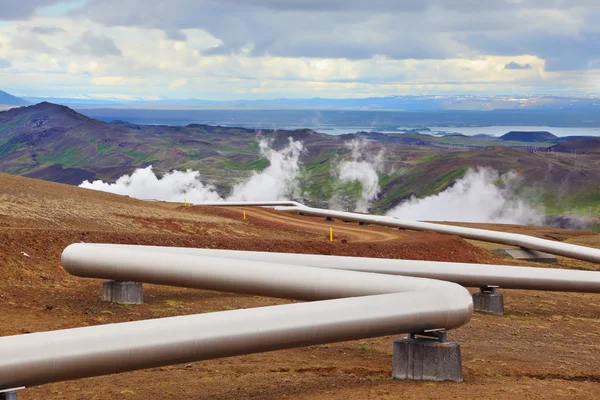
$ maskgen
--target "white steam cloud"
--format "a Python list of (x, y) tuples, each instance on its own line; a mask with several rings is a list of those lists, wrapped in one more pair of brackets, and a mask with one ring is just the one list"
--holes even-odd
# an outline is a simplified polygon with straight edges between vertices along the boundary
[(99, 190), (146, 200), (152, 199), (157, 200), (180, 202), (184, 199), (192, 203), (217, 202), (225, 200), (240, 201), (284, 200), (297, 194), (298, 190), (297, 178), (300, 172), (300, 156), (304, 149), (301, 142), (294, 141), (290, 138), (287, 146), (279, 151), (272, 150), (271, 143), (268, 139), (260, 138), (259, 144), (261, 156), (266, 157), (271, 164), (261, 172), (255, 172), (246, 180), (234, 186), (231, 195), (225, 199), (218, 194), (214, 186), (200, 182), (200, 172), (191, 170), (170, 172), (160, 178), (155, 175), (151, 166), (143, 169), (138, 169), (131, 174), (122, 176), (114, 183), (109, 183), (98, 180), (93, 182), (85, 181), (78, 186), (85, 188)]
[[(357, 139), (345, 143), (345, 145), (350, 151), (350, 160), (343, 161), (338, 164), (335, 172), (337, 177), (341, 183), (359, 182), (361, 186), (361, 192), (359, 197), (354, 206), (355, 210), (361, 212), (368, 209), (371, 203), (377, 196), (380, 190), (378, 172), (383, 171), (383, 159), (384, 153), (383, 149), (376, 154), (370, 153), (367, 148), (367, 141), (363, 139)], [(330, 203), (336, 204), (341, 201), (334, 196)]]
[[(474, 170), (469, 170), (462, 179), (457, 180), (454, 185), (435, 195), (420, 199), (414, 197), (389, 211), (387, 215), (408, 220), (447, 221), (493, 223), (507, 223), (527, 225), (541, 224), (543, 220), (543, 210), (532, 206), (514, 194), (519, 182), (515, 173), (509, 173), (501, 175), (495, 170), (487, 168), (482, 168)], [(501, 185), (495, 185), (499, 181)]]
[(259, 141), (261, 155), (269, 160), (270, 164), (266, 169), (260, 172), (255, 171), (249, 179), (234, 186), (232, 194), (226, 199), (232, 201), (251, 201), (274, 200), (285, 200), (297, 195), (299, 191), (299, 187), (297, 180), (300, 173), (301, 164), (299, 160), (304, 148), (301, 142), (293, 140), (289, 137), (289, 144), (279, 152), (272, 149), (269, 142), (265, 140)]
[(186, 172), (180, 171), (169, 172), (160, 178), (155, 175), (151, 166), (146, 168), (136, 170), (130, 175), (125, 175), (121, 177), (114, 183), (109, 183), (98, 180), (91, 182), (85, 181), (78, 187), (103, 191), (132, 197), (145, 200), (151, 199), (169, 201), (182, 201), (185, 196), (190, 202), (199, 201), (213, 202), (222, 200), (212, 185), (205, 185), (199, 180), (200, 172), (188, 170)]

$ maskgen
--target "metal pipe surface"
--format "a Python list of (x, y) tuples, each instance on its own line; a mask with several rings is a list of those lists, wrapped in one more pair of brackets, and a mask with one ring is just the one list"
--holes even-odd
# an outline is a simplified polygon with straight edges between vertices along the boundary
[(300, 268), (296, 265), (203, 256), (192, 254), (147, 251), (143, 246), (106, 246), (78, 243), (67, 246), (62, 255), (62, 265), (70, 274), (82, 277), (142, 282), (182, 287), (231, 292), (273, 297), (311, 301), (378, 294), (428, 290), (465, 289), (453, 283), (437, 280), (409, 277), (391, 277), (378, 274), (310, 267)]
[(244, 251), (150, 246), (99, 244), (84, 244), (90, 247), (105, 247), (108, 251), (124, 248), (135, 248), (149, 252), (161, 252), (225, 258), (252, 261), (256, 261), (322, 268), (337, 269), (374, 273), (418, 277), (448, 281), (469, 287), (497, 286), (501, 288), (574, 292), (600, 293), (600, 273), (596, 271), (568, 270), (563, 269), (463, 263), (355, 257)]
[(300, 203), (295, 201), (284, 200), (276, 201), (225, 201), (221, 202), (199, 203), (191, 203), (199, 206), (208, 206), (231, 207), (252, 207), (254, 206), (261, 207), (292, 206), (297, 206), (304, 207), (304, 205)]
[[(427, 293), (423, 292), (391, 294), (276, 306), (122, 323), (5, 337), (0, 339), (0, 388), (27, 387), (47, 383), (210, 359), (326, 343), (411, 332), (440, 327), (436, 323), (444, 324), (444, 314), (450, 316), (451, 307), (460, 304), (460, 298), (432, 291)], [(465, 305), (462, 313), (466, 321), (470, 315)], [(442, 308), (445, 302), (452, 302)]]
[(241, 261), (237, 260), (161, 253), (130, 249), (111, 249), (75, 244), (67, 247), (63, 253), (62, 262), (67, 271), (90, 277), (119, 279), (297, 299), (333, 299), (313, 302), (97, 326), (5, 337), (0, 339), (0, 389), (25, 386), (202, 360), (363, 338), (436, 329), (452, 329), (467, 323), (474, 307), (468, 290), (453, 283), (420, 278), (394, 277), (358, 272)]
[(593, 262), (600, 263), (600, 249), (570, 244), (537, 238), (526, 235), (447, 225), (425, 222), (400, 220), (393, 217), (380, 216), (313, 208), (302, 206), (294, 207), (276, 207), (278, 211), (298, 212), (304, 215), (336, 218), (344, 220), (419, 231), (429, 231), (458, 236), (463, 238), (519, 246), (524, 248), (546, 252), (552, 254)]

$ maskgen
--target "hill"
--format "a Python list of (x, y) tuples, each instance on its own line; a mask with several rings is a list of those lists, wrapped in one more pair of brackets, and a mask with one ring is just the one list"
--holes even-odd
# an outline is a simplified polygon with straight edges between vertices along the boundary
[[(490, 167), (500, 172), (518, 171), (521, 184), (535, 193), (536, 202), (543, 201), (554, 212), (586, 208), (600, 201), (600, 170), (597, 157), (592, 153), (574, 158), (570, 149), (565, 146), (562, 158), (555, 152), (531, 151), (535, 148), (545, 150), (554, 144), (544, 135), (534, 137), (538, 142), (455, 136), (435, 137), (429, 134), (364, 132), (335, 136), (327, 135), (307, 129), (287, 130), (262, 130), (194, 124), (184, 126), (140, 125), (124, 121), (104, 122), (82, 115), (66, 107), (45, 102), (36, 105), (0, 112), (0, 171), (76, 185), (85, 180), (100, 179), (111, 182), (138, 169), (152, 165), (158, 176), (174, 169), (199, 171), (202, 181), (213, 183), (221, 196), (227, 195), (233, 186), (257, 170), (267, 167), (270, 161), (260, 156), (257, 135), (270, 139), (275, 150), (286, 146), (290, 137), (303, 143), (304, 150), (301, 155), (302, 175), (298, 178), (303, 200), (322, 207), (335, 196), (345, 204), (353, 204), (361, 194), (361, 183), (342, 184), (332, 177), (342, 161), (353, 157), (347, 143), (360, 139), (364, 141), (355, 157), (365, 157), (373, 162), (376, 153), (383, 152), (378, 168), (378, 184), (382, 188), (374, 202), (375, 210), (384, 211), (413, 196), (422, 197), (438, 193), (462, 178), (469, 168)], [(530, 139), (518, 134), (519, 139)]]
[[(257, 132), (252, 129), (218, 127), (194, 124), (183, 127), (173, 126), (152, 126), (131, 124), (123, 121), (107, 123), (83, 116), (67, 107), (44, 102), (33, 106), (12, 109), (0, 114), (0, 171), (43, 178), (63, 183), (78, 184), (85, 179), (114, 180), (124, 174), (133, 172), (137, 168), (154, 165), (156, 170), (161, 174), (176, 168), (200, 170), (208, 178), (220, 179), (226, 176), (224, 184), (230, 183), (237, 177), (247, 175), (258, 155), (258, 147), (255, 140)], [(289, 136), (307, 143), (325, 136), (309, 130), (281, 131), (264, 130), (264, 135), (274, 138), (277, 145), (283, 145)]]
[(600, 155), (600, 138), (596, 137), (569, 137), (568, 140), (562, 140), (557, 144), (551, 147), (552, 151), (568, 153), (585, 154), (595, 154)]
[(31, 104), (31, 103), (23, 99), (14, 96), (1, 90), (0, 91), (0, 107), (1, 105), (10, 106), (21, 106)]
[(511, 131), (498, 138), (505, 141), (535, 142), (553, 141), (559, 138), (552, 133), (545, 131)]

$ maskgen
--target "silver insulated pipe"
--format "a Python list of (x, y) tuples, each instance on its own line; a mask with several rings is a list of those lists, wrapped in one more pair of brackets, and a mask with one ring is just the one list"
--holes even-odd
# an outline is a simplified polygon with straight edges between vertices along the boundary
[(293, 207), (276, 207), (278, 211), (297, 212), (304, 215), (336, 218), (347, 221), (360, 222), (377, 225), (420, 231), (429, 231), (458, 236), (463, 238), (517, 246), (533, 250), (543, 251), (548, 253), (592, 262), (600, 263), (600, 249), (593, 248), (542, 239), (526, 235), (455, 226), (434, 223), (402, 220), (392, 217), (337, 211), (299, 206)]
[[(180, 254), (236, 259), (242, 261), (255, 261), (322, 268), (349, 270), (354, 271), (435, 279), (452, 282), (468, 287), (477, 287), (496, 286), (500, 288), (593, 293), (600, 293), (600, 273), (596, 271), (570, 270), (564, 269), (448, 262), (336, 256), (227, 250), (149, 246), (102, 244), (84, 244), (89, 248), (104, 247), (108, 250), (126, 248), (137, 249), (149, 252)], [(71, 273), (78, 274), (77, 269)]]
[(161, 284), (303, 300), (318, 300), (311, 302), (105, 325), (5, 337), (0, 338), (0, 390), (181, 363), (318, 344), (411, 332), (456, 328), (466, 323), (471, 317), (473, 306), (469, 291), (453, 283), (427, 279), (308, 267), (182, 254), (162, 253), (138, 249), (93, 247), (83, 244), (75, 244), (65, 248), (61, 261), (67, 271), (80, 276), (140, 281)]
[(232, 207), (266, 207), (289, 206), (298, 206), (303, 207), (304, 205), (300, 203), (295, 201), (283, 200), (275, 200), (273, 201), (232, 201), (214, 202), (194, 203), (194, 205), (207, 206)]

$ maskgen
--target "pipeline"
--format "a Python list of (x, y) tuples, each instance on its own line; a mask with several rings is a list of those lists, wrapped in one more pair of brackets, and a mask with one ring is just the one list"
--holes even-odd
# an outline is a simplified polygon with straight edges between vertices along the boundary
[(283, 200), (277, 200), (273, 201), (233, 201), (213, 202), (197, 203), (193, 205), (208, 206), (214, 206), (237, 207), (248, 207), (252, 206), (261, 207), (266, 207), (289, 206), (295, 206), (304, 207), (304, 205), (300, 203), (295, 201)]
[(419, 231), (430, 231), (444, 234), (455, 235), (463, 238), (495, 243), (499, 243), (517, 246), (524, 248), (596, 263), (600, 263), (600, 249), (570, 244), (537, 238), (526, 235), (455, 226), (425, 222), (400, 220), (393, 217), (380, 216), (313, 208), (304, 206), (296, 206), (292, 207), (276, 207), (276, 210), (288, 212), (297, 212), (303, 215), (336, 218), (343, 220)]
[(255, 261), (321, 268), (338, 269), (372, 273), (418, 277), (448, 281), (467, 287), (482, 287), (491, 286), (509, 289), (517, 289), (592, 293), (600, 293), (600, 274), (596, 271), (570, 270), (561, 269), (465, 263), (356, 257), (245, 251), (171, 247), (110, 244), (79, 244), (89, 249), (104, 247), (106, 252), (121, 249), (138, 249), (147, 252), (193, 255), (234, 259), (245, 261)]
[(4, 337), (0, 338), (0, 390), (189, 362), (304, 346), (403, 333), (456, 328), (466, 323), (471, 317), (473, 306), (469, 292), (461, 286), (448, 282), (416, 278), (258, 262), (242, 262), (232, 259), (152, 252), (138, 249), (107, 249), (101, 246), (92, 248), (84, 244), (73, 244), (64, 249), (61, 263), (67, 271), (82, 276), (140, 281), (153, 283), (303, 300), (318, 300), (312, 302), (113, 324)]

